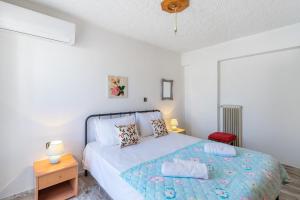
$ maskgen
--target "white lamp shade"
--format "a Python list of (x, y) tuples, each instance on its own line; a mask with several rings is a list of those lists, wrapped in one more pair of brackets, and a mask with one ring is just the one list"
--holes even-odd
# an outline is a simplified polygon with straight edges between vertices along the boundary
[(48, 156), (58, 156), (64, 153), (64, 146), (62, 141), (58, 140), (54, 141), (52, 141), (47, 143), (46, 146), (46, 152)]
[(177, 119), (171, 119), (170, 124), (172, 126), (176, 126), (174, 127), (178, 126), (178, 122)]

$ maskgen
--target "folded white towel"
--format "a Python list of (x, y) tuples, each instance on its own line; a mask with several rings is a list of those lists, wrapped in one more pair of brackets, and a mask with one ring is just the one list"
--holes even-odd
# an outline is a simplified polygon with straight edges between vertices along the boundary
[(208, 173), (208, 169), (206, 165), (207, 164), (200, 163), (196, 161), (192, 161), (175, 159), (174, 162), (164, 162), (162, 165), (161, 171), (164, 176), (180, 177), (193, 178), (209, 179)]
[(206, 143), (204, 146), (204, 151), (207, 153), (211, 153), (215, 155), (224, 156), (236, 156), (236, 151), (234, 147), (233, 146), (221, 143)]

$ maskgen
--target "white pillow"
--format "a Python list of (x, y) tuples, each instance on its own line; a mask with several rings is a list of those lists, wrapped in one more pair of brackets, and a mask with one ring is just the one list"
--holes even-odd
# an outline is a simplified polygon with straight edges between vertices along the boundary
[(135, 124), (135, 116), (133, 115), (129, 116), (122, 117), (109, 119), (101, 119), (97, 122), (96, 127), (97, 130), (96, 135), (96, 141), (100, 142), (102, 146), (103, 145), (108, 146), (112, 145), (116, 145), (120, 144), (117, 131), (116, 132), (115, 126), (127, 125), (131, 124)]
[(142, 137), (143, 136), (148, 136), (153, 135), (153, 131), (151, 123), (151, 119), (152, 120), (162, 119), (161, 113), (159, 112), (148, 112), (144, 113), (136, 113), (136, 123), (137, 121), (138, 130)]

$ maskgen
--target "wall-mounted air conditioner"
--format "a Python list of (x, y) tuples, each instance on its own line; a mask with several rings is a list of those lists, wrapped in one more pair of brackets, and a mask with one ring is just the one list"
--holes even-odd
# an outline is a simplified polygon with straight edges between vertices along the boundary
[(46, 15), (27, 9), (11, 4), (0, 1), (0, 29), (3, 29), (35, 36), (48, 39), (55, 41), (66, 43), (74, 46), (75, 40), (75, 31), (76, 27), (74, 23), (72, 23)]

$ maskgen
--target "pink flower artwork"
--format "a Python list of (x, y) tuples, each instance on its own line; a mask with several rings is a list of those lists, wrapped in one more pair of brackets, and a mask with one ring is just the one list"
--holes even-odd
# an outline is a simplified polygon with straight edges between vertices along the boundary
[(111, 89), (111, 94), (117, 96), (119, 94), (120, 90), (118, 87), (115, 87)]
[(128, 97), (128, 79), (127, 77), (115, 76), (108, 76), (108, 96), (111, 98), (124, 98)]

